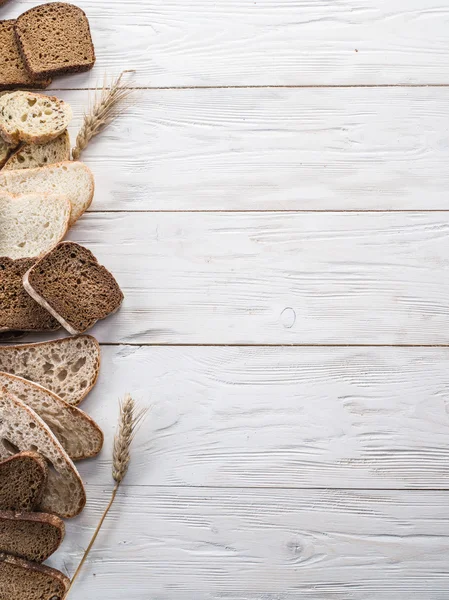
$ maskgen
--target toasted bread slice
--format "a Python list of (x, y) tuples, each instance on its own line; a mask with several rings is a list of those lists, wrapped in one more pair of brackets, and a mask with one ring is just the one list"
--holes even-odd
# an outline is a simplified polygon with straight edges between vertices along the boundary
[[(70, 138), (68, 132), (66, 131), (53, 140), (44, 144), (26, 144), (22, 146), (9, 157), (4, 165), (3, 170), (13, 170), (35, 168), (70, 160)], [(1, 160), (1, 144), (0, 142), (0, 162)]]
[(41, 499), (47, 482), (48, 470), (46, 461), (37, 453), (25, 451), (14, 455), (0, 462), (0, 510), (15, 511), (31, 511), (37, 506)]
[(0, 554), (0, 599), (5, 600), (63, 600), (65, 597), (70, 586), (70, 580), (60, 572), (49, 567), (6, 554)]
[(11, 511), (0, 511), (0, 554), (4, 553), (40, 563), (50, 557), (59, 547), (64, 537), (65, 531), (64, 522), (56, 516), (44, 513), (22, 513)]

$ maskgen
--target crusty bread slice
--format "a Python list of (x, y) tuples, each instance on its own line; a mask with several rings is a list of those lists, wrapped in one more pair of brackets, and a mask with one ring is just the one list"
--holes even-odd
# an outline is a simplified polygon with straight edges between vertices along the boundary
[(56, 97), (24, 91), (16, 91), (0, 96), (0, 133), (7, 143), (13, 144), (22, 141), (27, 143), (40, 144), (48, 142), (62, 134), (72, 119), (72, 111), (70, 105)]
[[(3, 170), (11, 170), (35, 168), (70, 160), (70, 138), (68, 132), (66, 131), (53, 140), (44, 144), (25, 144), (13, 153), (8, 159), (4, 165)], [(1, 142), (0, 144), (0, 162), (1, 160)]]
[(45, 89), (51, 82), (51, 78), (33, 78), (26, 68), (21, 55), (14, 28), (16, 20), (4, 20), (0, 22), (0, 46), (1, 50), (0, 57), (0, 89), (30, 88)]
[(52, 331), (60, 328), (59, 322), (49, 313), (33, 300), (25, 290), (22, 283), (24, 275), (37, 259), (31, 258), (25, 258), (14, 260), (7, 257), (0, 257), (0, 331), (20, 330), (25, 331)]
[(47, 483), (39, 508), (43, 512), (55, 514), (63, 518), (70, 518), (79, 514), (84, 507), (86, 500), (84, 486), (75, 466), (63, 448), (50, 429), (40, 417), (21, 400), (0, 387), (0, 458), (5, 458), (10, 455), (25, 450), (38, 451), (50, 464)]
[(0, 256), (5, 256), (14, 259), (29, 257), (37, 257), (47, 252), (64, 238), (69, 226), (71, 211), (71, 204), (66, 196), (45, 194), (27, 194), (15, 196), (0, 190)]
[[(16, 396), (37, 413), (48, 426), (59, 441), (69, 456), (74, 461), (81, 460), (96, 456), (101, 450), (103, 443), (103, 433), (93, 419), (76, 407), (67, 403), (58, 396), (40, 385), (22, 378), (0, 371), (0, 386)], [(59, 375), (65, 375), (62, 370)]]
[(0, 189), (15, 195), (30, 193), (47, 193), (65, 196), (70, 200), (72, 207), (70, 226), (83, 214), (91, 204), (94, 192), (94, 181), (92, 173), (86, 165), (80, 162), (67, 161), (44, 167), (21, 170), (14, 170), (0, 171)]
[(25, 62), (30, 73), (36, 77), (86, 71), (92, 68), (95, 62), (95, 55), (88, 21), (84, 12), (76, 6), (66, 3), (54, 2), (34, 7), (22, 14), (17, 20), (15, 27), (17, 39)]
[(90, 250), (73, 242), (61, 242), (30, 268), (24, 276), (23, 283), (27, 292), (59, 321), (67, 331), (73, 334), (82, 333), (91, 327), (99, 320), (118, 310), (123, 300), (123, 294), (113, 276), (104, 266), (100, 265)]
[(0, 554), (0, 600), (64, 600), (70, 586), (70, 580), (58, 570), (39, 564), (16, 557), (5, 554)]
[(30, 511), (34, 509), (41, 500), (47, 482), (48, 470), (46, 461), (37, 453), (25, 451), (14, 455), (0, 462), (0, 510), (23, 511)]
[(58, 517), (44, 513), (23, 513), (11, 511), (0, 511), (0, 553), (5, 553), (35, 562), (41, 563), (51, 556), (59, 547), (64, 537), (65, 531), (64, 522)]

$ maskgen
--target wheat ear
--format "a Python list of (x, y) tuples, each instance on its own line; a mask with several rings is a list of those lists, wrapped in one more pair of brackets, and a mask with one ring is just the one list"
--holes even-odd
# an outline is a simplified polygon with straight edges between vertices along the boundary
[(87, 113), (85, 113), (82, 126), (77, 136), (75, 147), (72, 150), (72, 160), (78, 160), (92, 138), (97, 135), (123, 111), (122, 105), (124, 100), (127, 98), (135, 91), (123, 85), (122, 80), (125, 73), (133, 72), (129, 70), (125, 70), (113, 81), (108, 87), (105, 80), (99, 96), (97, 91), (94, 102)]
[(100, 530), (107, 515), (112, 506), (118, 491), (119, 487), (126, 475), (131, 458), (130, 448), (137, 430), (139, 426), (145, 417), (148, 409), (144, 408), (138, 408), (136, 403), (128, 393), (120, 404), (119, 422), (114, 441), (112, 474), (115, 484), (111, 497), (95, 530), (91, 540), (84, 554), (72, 579), (66, 597), (70, 591), (95, 542)]

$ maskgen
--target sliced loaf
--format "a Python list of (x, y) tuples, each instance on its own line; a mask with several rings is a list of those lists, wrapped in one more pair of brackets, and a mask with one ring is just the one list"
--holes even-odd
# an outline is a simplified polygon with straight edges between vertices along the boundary
[(48, 470), (47, 463), (38, 453), (25, 451), (0, 461), (0, 510), (15, 511), (30, 511), (34, 509), (41, 500), (47, 482)]
[(43, 512), (55, 514), (63, 518), (70, 518), (79, 514), (84, 507), (86, 500), (85, 490), (81, 479), (73, 463), (57, 439), (42, 419), (22, 401), (4, 389), (0, 388), (0, 458), (5, 458), (12, 454), (26, 450), (38, 451), (50, 464), (47, 483), (39, 508)]
[[(35, 168), (70, 160), (70, 138), (68, 132), (66, 131), (53, 140), (44, 144), (25, 144), (10, 156), (4, 165), (3, 170), (13, 170)], [(0, 144), (0, 162), (1, 160), (1, 142)]]
[(52, 568), (16, 557), (5, 554), (0, 554), (0, 600), (64, 600), (70, 586), (70, 580), (60, 572)]
[(11, 511), (0, 511), (0, 553), (4, 553), (40, 563), (50, 557), (59, 547), (64, 537), (65, 531), (64, 522), (56, 516), (44, 513), (23, 513)]
[[(27, 406), (35, 411), (48, 426), (59, 441), (71, 459), (75, 461), (96, 456), (101, 450), (103, 443), (103, 433), (96, 423), (87, 414), (66, 402), (54, 393), (35, 383), (14, 375), (0, 372), (0, 387), (4, 388), (24, 402)], [(65, 374), (61, 370), (60, 375)]]
[(70, 226), (86, 211), (91, 204), (94, 192), (94, 180), (90, 169), (81, 162), (66, 161), (61, 163), (44, 167), (21, 170), (14, 170), (0, 171), (0, 189), (15, 195), (30, 193), (44, 193), (55, 194), (67, 197), (70, 201), (72, 206)]

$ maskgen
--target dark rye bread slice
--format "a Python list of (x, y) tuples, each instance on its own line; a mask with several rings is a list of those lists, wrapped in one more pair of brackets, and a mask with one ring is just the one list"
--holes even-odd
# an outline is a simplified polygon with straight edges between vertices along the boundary
[(23, 283), (27, 292), (48, 311), (72, 334), (82, 333), (91, 327), (99, 320), (118, 310), (123, 300), (123, 294), (113, 276), (104, 266), (100, 265), (91, 251), (80, 245), (73, 242), (61, 242), (28, 270), (24, 276)]
[(15, 32), (22, 56), (28, 70), (32, 77), (40, 78), (74, 72), (82, 72), (91, 69), (95, 62), (95, 54), (88, 20), (84, 12), (76, 6), (66, 3), (54, 2), (35, 7), (22, 14), (17, 20), (15, 26)]
[(58, 549), (65, 535), (65, 529), (64, 522), (56, 516), (45, 513), (23, 513), (11, 511), (0, 511), (0, 553), (4, 553), (40, 563), (46, 560)]
[(36, 78), (32, 77), (25, 67), (16, 38), (14, 28), (15, 24), (15, 20), (2, 20), (0, 24), (0, 90), (7, 90), (17, 88), (24, 88), (45, 89), (51, 82), (51, 78)]
[(24, 289), (22, 281), (24, 275), (36, 262), (36, 258), (25, 258), (14, 260), (7, 257), (0, 257), (0, 331), (16, 330), (27, 331), (53, 331), (60, 327), (59, 322), (40, 305), (31, 298)]
[(16, 557), (5, 554), (0, 554), (0, 600), (63, 600), (69, 590), (70, 584), (70, 579), (55, 569)]
[(0, 462), (0, 510), (13, 511), (30, 511), (34, 509), (41, 500), (47, 482), (48, 470), (46, 461), (37, 453), (25, 451), (14, 455)]

